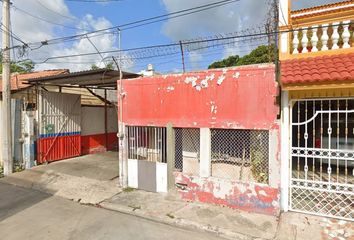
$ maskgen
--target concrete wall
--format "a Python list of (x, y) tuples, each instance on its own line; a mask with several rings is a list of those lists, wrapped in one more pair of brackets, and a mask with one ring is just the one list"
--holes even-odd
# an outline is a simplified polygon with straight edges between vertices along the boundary
[(109, 107), (107, 110), (107, 137), (105, 134), (105, 112), (104, 107), (100, 107), (82, 106), (81, 119), (81, 129), (82, 153), (85, 154), (103, 152), (107, 150), (114, 150), (117, 148), (118, 140), (116, 135), (118, 130), (117, 115), (116, 109), (113, 107)]
[(123, 81), (125, 96), (123, 100), (123, 120), (125, 124), (135, 126), (156, 126), (165, 127), (169, 122), (175, 127), (205, 128), (252, 129), (269, 129), (276, 128), (275, 120), (279, 111), (276, 105), (277, 85), (275, 81), (275, 70), (273, 65), (252, 65), (243, 67), (209, 70), (209, 71), (181, 74), (146, 77)]
[[(20, 140), (22, 132), (21, 133), (22, 125), (21, 123), (22, 119), (22, 114), (21, 109), (22, 105), (22, 101), (18, 99), (12, 99), (11, 101), (12, 129), (12, 147), (13, 145), (12, 153), (14, 160), (15, 161), (21, 163), (22, 161), (22, 145), (19, 140)], [(0, 124), (2, 123), (2, 102), (0, 99)], [(2, 158), (2, 150), (0, 146), (0, 165), (3, 165)], [(0, 143), (2, 143), (2, 126), (0, 125)]]
[[(210, 155), (210, 141), (208, 135), (208, 129), (202, 129), (201, 134), (201, 147), (200, 174), (197, 176), (188, 175), (182, 172), (174, 172), (175, 183), (182, 198), (189, 201), (197, 201), (221, 205), (236, 209), (265, 214), (276, 215), (280, 214), (280, 133), (279, 129), (269, 130), (269, 155), (268, 159), (269, 169), (269, 177), (268, 184), (262, 184), (250, 181), (243, 181), (227, 178), (225, 174), (219, 178), (211, 176)], [(227, 165), (228, 170), (223, 172), (225, 173), (230, 170), (231, 165)]]

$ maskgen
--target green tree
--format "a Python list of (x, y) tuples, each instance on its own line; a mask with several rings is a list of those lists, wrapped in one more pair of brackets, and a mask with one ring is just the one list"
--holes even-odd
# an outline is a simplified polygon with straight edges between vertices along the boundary
[[(114, 64), (113, 62), (109, 62), (109, 64), (108, 62), (104, 68), (110, 70), (114, 70)], [(95, 64), (92, 64), (91, 66), (91, 70), (96, 70), (101, 69), (100, 67)]]
[(237, 56), (239, 55), (231, 56), (229, 57), (220, 61), (217, 61), (209, 65), (208, 69), (219, 68), (238, 66), (246, 65), (263, 63), (274, 62), (274, 45), (268, 46), (262, 45), (251, 51), (252, 52), (242, 57)]
[(11, 62), (10, 67), (11, 73), (25, 73), (32, 72), (34, 69), (35, 65), (32, 60), (28, 60), (18, 63)]
[[(33, 71), (35, 66), (34, 62), (30, 60), (26, 60), (18, 63), (12, 61), (10, 64), (10, 69), (11, 73), (26, 73), (31, 72)], [(0, 54), (0, 74), (2, 74), (2, 58)]]

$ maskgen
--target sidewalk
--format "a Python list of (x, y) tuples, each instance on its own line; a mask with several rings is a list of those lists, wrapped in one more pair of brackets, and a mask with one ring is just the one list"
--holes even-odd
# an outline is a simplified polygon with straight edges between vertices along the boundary
[(341, 240), (346, 239), (354, 239), (354, 223), (334, 220), (330, 220), (326, 218), (294, 213), (288, 213), (282, 214), (280, 218), (234, 210), (227, 208), (207, 204), (191, 203), (179, 200), (179, 197), (175, 194), (159, 194), (129, 189), (120, 193), (108, 200), (101, 202), (100, 206), (107, 209), (137, 216), (171, 225), (192, 229), (196, 229), (210, 232), (227, 239), (236, 239), (245, 240), (256, 239), (297, 240), (308, 239), (312, 240), (331, 239)]
[(14, 185), (29, 189), (33, 189), (75, 201), (85, 204), (90, 204), (94, 205), (99, 203), (114, 196), (122, 190), (118, 185), (117, 174), (118, 176), (118, 168), (117, 153), (113, 152), (107, 152), (107, 153), (88, 155), (61, 161), (55, 162), (45, 165), (36, 166), (30, 169), (12, 174), (9, 176), (0, 179), (0, 183), (5, 183)]

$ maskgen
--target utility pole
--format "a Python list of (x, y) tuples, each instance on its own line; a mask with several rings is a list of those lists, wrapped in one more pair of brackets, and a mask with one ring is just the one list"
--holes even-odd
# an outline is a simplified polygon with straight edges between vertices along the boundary
[(11, 120), (11, 94), (10, 71), (10, 29), (9, 25), (10, 19), (10, 0), (2, 0), (3, 7), (2, 16), (2, 22), (4, 26), (2, 33), (2, 124), (2, 147), (4, 170), (4, 175), (10, 175), (13, 171), (12, 145)]

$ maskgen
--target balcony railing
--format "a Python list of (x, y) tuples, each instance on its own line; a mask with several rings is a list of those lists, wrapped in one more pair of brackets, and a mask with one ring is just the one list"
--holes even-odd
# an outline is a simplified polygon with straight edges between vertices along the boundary
[(346, 21), (336, 22), (326, 24), (301, 27), (296, 28), (295, 26), (292, 26), (293, 29), (290, 32), (290, 54), (293, 55), (330, 51), (343, 49), (347, 49), (354, 48), (353, 46), (354, 42), (352, 38), (353, 28), (351, 19)]

